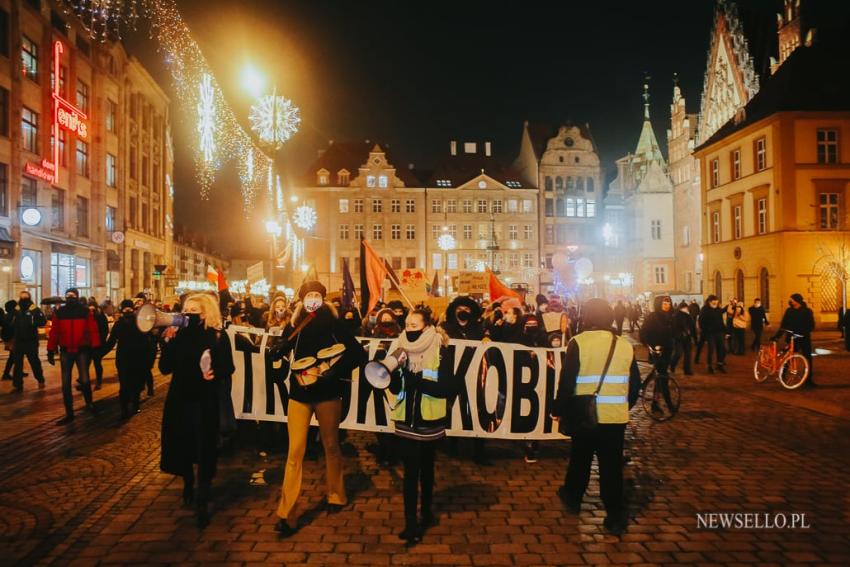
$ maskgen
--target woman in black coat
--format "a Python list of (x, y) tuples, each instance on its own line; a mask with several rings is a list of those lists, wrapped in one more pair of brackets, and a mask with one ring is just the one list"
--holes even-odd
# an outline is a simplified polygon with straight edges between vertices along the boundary
[(105, 342), (103, 356), (117, 345), (116, 358), (116, 367), (118, 372), (119, 388), (119, 400), (121, 408), (121, 417), (125, 419), (139, 411), (139, 397), (144, 385), (146, 374), (146, 365), (150, 358), (155, 353), (156, 345), (152, 336), (148, 333), (142, 333), (138, 328), (132, 300), (124, 300), (120, 305), (121, 315), (113, 326)]
[[(207, 506), (211, 483), (216, 471), (219, 430), (219, 382), (229, 380), (235, 370), (229, 338), (221, 329), (222, 323), (217, 300), (210, 295), (201, 293), (189, 296), (183, 304), (183, 312), (190, 320), (185, 328), (168, 327), (163, 335), (164, 344), (158, 368), (163, 375), (173, 374), (163, 413), (160, 468), (164, 472), (182, 476), (184, 480), (183, 498), (186, 505), (195, 500), (199, 527), (205, 527), (209, 521)], [(195, 495), (194, 463), (198, 465), (198, 489)]]

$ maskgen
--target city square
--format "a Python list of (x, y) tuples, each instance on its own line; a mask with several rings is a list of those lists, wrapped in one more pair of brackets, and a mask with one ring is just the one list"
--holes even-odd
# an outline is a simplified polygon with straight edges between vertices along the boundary
[(727, 0), (531, 3), (255, 0), (0, 0), (0, 402), (0, 565), (850, 565), (850, 505), (844, 480), (850, 453), (850, 208), (850, 4), (839, 0)]

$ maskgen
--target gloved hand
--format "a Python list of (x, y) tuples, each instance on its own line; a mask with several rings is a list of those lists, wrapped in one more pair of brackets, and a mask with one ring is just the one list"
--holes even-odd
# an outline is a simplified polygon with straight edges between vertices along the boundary
[(50, 365), (55, 366), (55, 352), (53, 351), (48, 351), (47, 354), (47, 360)]

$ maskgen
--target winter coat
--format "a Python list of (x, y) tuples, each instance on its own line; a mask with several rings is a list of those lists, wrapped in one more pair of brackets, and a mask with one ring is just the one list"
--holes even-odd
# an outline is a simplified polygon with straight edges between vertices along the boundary
[(92, 313), (85, 304), (75, 303), (77, 304), (67, 304), (59, 308), (52, 317), (52, 324), (48, 340), (47, 350), (55, 352), (59, 348), (65, 352), (75, 353), (81, 350), (97, 348), (101, 345), (100, 334)]
[(144, 369), (148, 368), (149, 362), (155, 354), (156, 348), (155, 341), (151, 334), (141, 332), (137, 327), (135, 313), (129, 313), (121, 316), (114, 324), (105, 342), (104, 354), (110, 352), (117, 344), (116, 357), (116, 365), (120, 374), (125, 370)]
[[(457, 296), (448, 306), (446, 310), (445, 319), (441, 326), (446, 333), (451, 339), (473, 340), (482, 340), (485, 335), (484, 325), (481, 319), (482, 311), (480, 305), (471, 298), (463, 296)], [(461, 306), (469, 308), (470, 312), (470, 317), (466, 325), (461, 325), (458, 321), (456, 315), (457, 308)]]
[(94, 309), (89, 309), (92, 311), (94, 319), (98, 329), (100, 342), (101, 345), (104, 345), (108, 337), (109, 333), (109, 325), (108, 320), (106, 316), (102, 311)]
[(614, 314), (614, 320), (619, 323), (623, 321), (626, 317), (627, 313), (626, 308), (620, 301), (615, 306), (613, 310)]
[[(164, 406), (161, 439), (161, 470), (170, 474), (183, 475), (191, 471), (193, 463), (198, 463), (200, 469), (214, 476), (217, 460), (217, 447), (219, 436), (219, 393), (220, 383), (229, 379), (235, 370), (230, 343), (226, 333), (198, 326), (181, 329), (172, 340), (164, 344), (159, 363), (160, 372), (164, 375), (173, 374)], [(203, 378), (200, 365), (202, 355), (206, 349), (210, 350), (214, 378), (208, 381)]]
[(719, 307), (713, 308), (706, 303), (701, 309), (699, 317), (699, 324), (700, 332), (707, 334), (723, 333), (726, 328), (724, 318), (725, 310)]
[(696, 326), (693, 319), (689, 313), (678, 309), (673, 315), (673, 331), (674, 339), (681, 343), (687, 343), (695, 340), (696, 334)]
[(668, 348), (672, 347), (674, 339), (673, 316), (672, 306), (670, 311), (666, 312), (662, 311), (662, 301), (666, 298), (663, 296), (659, 296), (655, 298), (654, 311), (646, 316), (644, 323), (640, 331), (640, 338), (642, 343), (651, 346), (660, 346)]
[[(356, 341), (348, 325), (339, 320), (335, 309), (330, 303), (326, 303), (312, 315), (303, 310), (303, 305), (299, 304), (296, 308), (290, 323), (283, 331), (281, 344), (273, 355), (275, 360), (291, 355), (291, 363), (307, 356), (316, 357), (318, 351), (338, 343), (344, 344), (346, 348), (340, 360), (332, 367), (330, 375), (321, 378), (316, 382), (308, 386), (303, 386), (291, 375), (289, 382), (289, 394), (291, 399), (307, 404), (313, 404), (329, 400), (340, 398), (342, 394), (342, 379), (349, 379), (354, 368), (359, 366), (365, 358), (363, 347)], [(289, 339), (295, 329), (305, 317), (314, 317), (297, 335)]]
[(788, 307), (785, 312), (781, 321), (780, 328), (808, 337), (815, 328), (815, 323), (812, 311), (805, 303), (799, 308)]
[(756, 307), (751, 305), (748, 310), (751, 322), (751, 326), (753, 330), (762, 330), (768, 322), (765, 310), (763, 306)]
[(20, 305), (16, 305), (15, 309), (6, 314), (5, 320), (10, 337), (18, 344), (36, 342), (38, 341), (38, 328), (46, 325), (46, 319), (44, 313), (35, 304), (30, 303), (28, 307), (24, 308)]

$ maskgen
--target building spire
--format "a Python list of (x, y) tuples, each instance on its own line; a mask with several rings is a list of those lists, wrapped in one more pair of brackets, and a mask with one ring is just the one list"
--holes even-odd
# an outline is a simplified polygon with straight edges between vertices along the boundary
[(643, 87), (644, 91), (642, 96), (644, 101), (644, 116), (645, 120), (650, 120), (649, 105), (650, 98), (649, 91), (649, 82), (650, 78), (649, 74), (645, 74), (644, 83)]

